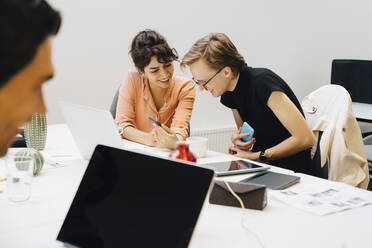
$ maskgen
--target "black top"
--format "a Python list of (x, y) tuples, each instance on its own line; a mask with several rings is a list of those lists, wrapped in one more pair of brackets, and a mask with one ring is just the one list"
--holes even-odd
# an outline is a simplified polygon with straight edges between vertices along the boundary
[[(268, 99), (273, 91), (280, 91), (286, 94), (304, 116), (300, 103), (293, 92), (283, 79), (270, 70), (265, 68), (257, 68), (247, 67), (240, 75), (236, 86), (234, 90), (225, 92), (221, 97), (221, 103), (227, 107), (238, 111), (242, 120), (246, 122), (253, 127), (256, 140), (252, 152), (263, 151), (280, 143), (284, 140), (291, 136), (285, 127), (281, 124), (279, 120), (267, 105)], [(310, 148), (288, 157), (268, 162), (273, 165), (289, 169), (297, 172), (301, 172), (311, 174), (310, 169)]]

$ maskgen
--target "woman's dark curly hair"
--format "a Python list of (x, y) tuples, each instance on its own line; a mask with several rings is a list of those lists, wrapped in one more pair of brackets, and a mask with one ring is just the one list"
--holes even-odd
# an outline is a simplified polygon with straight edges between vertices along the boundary
[(146, 30), (139, 32), (133, 39), (131, 44), (131, 48), (129, 52), (136, 67), (141, 71), (143, 71), (145, 67), (149, 64), (152, 56), (157, 56), (159, 63), (168, 63), (178, 59), (178, 55), (175, 49), (170, 47), (164, 37), (155, 31), (154, 30), (146, 29)]

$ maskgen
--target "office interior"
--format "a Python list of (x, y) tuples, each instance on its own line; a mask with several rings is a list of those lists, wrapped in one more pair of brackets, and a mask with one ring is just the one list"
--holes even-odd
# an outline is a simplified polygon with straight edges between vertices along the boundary
[[(135, 68), (128, 53), (132, 38), (141, 30), (149, 28), (157, 31), (165, 36), (170, 46), (176, 48), (181, 58), (197, 39), (212, 32), (222, 32), (228, 35), (245, 58), (249, 66), (269, 68), (283, 78), (294, 92), (300, 102), (309, 94), (319, 88), (331, 83), (332, 61), (336, 59), (372, 61), (372, 34), (370, 30), (372, 11), (372, 2), (361, 0), (322, 0), (304, 1), (284, 0), (280, 1), (270, 0), (255, 1), (251, 0), (223, 1), (225, 0), (153, 1), (79, 0), (73, 1), (48, 0), (50, 4), (62, 13), (63, 21), (60, 32), (53, 40), (53, 60), (55, 75), (43, 88), (44, 97), (48, 110), (47, 115), (48, 125), (58, 125), (66, 122), (58, 104), (59, 100), (109, 110), (114, 96), (127, 71)], [(361, 210), (355, 215), (346, 212), (340, 218), (338, 214), (326, 217), (300, 213), (301, 218), (295, 220), (299, 210), (286, 209), (281, 205), (274, 204), (263, 218), (264, 211), (238, 212), (244, 216), (242, 225), (249, 225), (249, 231), (238, 230), (237, 243), (232, 242), (233, 234), (228, 232), (228, 237), (220, 240), (212, 238), (218, 235), (223, 236), (223, 231), (212, 227), (220, 224), (217, 220), (219, 206), (201, 218), (203, 230), (209, 228), (207, 237), (197, 232), (196, 241), (189, 247), (204, 247), (208, 245), (218, 247), (243, 247), (251, 242), (252, 247), (276, 247), (274, 241), (270, 241), (270, 236), (279, 243), (277, 247), (284, 247), (288, 239), (288, 247), (310, 247), (314, 245), (321, 247), (370, 247), (370, 240), (353, 232), (352, 226), (345, 227), (343, 222), (357, 225), (353, 218), (370, 223), (372, 217), (370, 213), (371, 207)], [(191, 130), (221, 129), (235, 127), (235, 122), (230, 109), (226, 108), (208, 92), (197, 90), (195, 102), (190, 124)], [(283, 220), (279, 218), (279, 210), (283, 212), (289, 223), (284, 224), (290, 234), (280, 237), (276, 234), (273, 227), (265, 234), (264, 222), (269, 223), (271, 214), (278, 223), (273, 224), (278, 231)], [(23, 231), (12, 232), (8, 230), (4, 231), (0, 230), (0, 240), (9, 235), (10, 244), (17, 244), (16, 239)], [(372, 120), (363, 120), (359, 119), (358, 123), (362, 133), (372, 133)], [(225, 214), (231, 214), (232, 220), (226, 227), (239, 223), (237, 211), (230, 210), (221, 210)], [(189, 69), (182, 70), (175, 61), (175, 74), (191, 78)], [(323, 224), (325, 226), (319, 228), (323, 233), (311, 238), (311, 231)], [(294, 237), (295, 243), (291, 243), (291, 237), (295, 236), (297, 229), (303, 229), (298, 238)], [(24, 234), (29, 235), (38, 233), (37, 227), (31, 231), (25, 229)], [(45, 221), (46, 227), (56, 228), (54, 224)], [(36, 244), (36, 238), (27, 237), (31, 244)], [(327, 240), (326, 231), (330, 231), (331, 241)], [(358, 231), (368, 226), (364, 223), (358, 227)], [(304, 232), (308, 232), (308, 238), (312, 240), (307, 243)], [(372, 106), (372, 91), (370, 101), (363, 102)], [(304, 182), (313, 182), (310, 178)], [(227, 216), (221, 218), (226, 221)], [(365, 234), (364, 229), (360, 233)]]
[[(293, 90), (300, 101), (311, 92), (320, 87), (330, 83), (331, 75), (331, 64), (333, 59), (371, 59), (372, 51), (369, 47), (372, 40), (372, 36), (369, 31), (369, 21), (372, 9), (367, 1), (352, 2), (345, 0), (338, 1), (334, 0), (303, 2), (287, 0), (278, 2), (273, 0), (257, 1), (187, 1), (136, 1), (129, 3), (118, 1), (103, 2), (99, 1), (89, 1), (89, 7), (85, 0), (71, 2), (59, 1), (51, 1), (52, 5), (61, 10), (64, 19), (60, 32), (53, 42), (53, 59), (56, 72), (55, 78), (47, 84), (44, 91), (48, 110), (48, 120), (52, 123), (60, 123), (64, 121), (57, 102), (63, 100), (104, 109), (109, 109), (112, 99), (126, 72), (134, 67), (128, 54), (131, 40), (138, 31), (148, 28), (156, 30), (166, 37), (170, 45), (177, 49), (181, 58), (197, 39), (211, 32), (223, 32), (229, 36), (250, 66), (269, 68), (282, 77)], [(209, 93), (197, 91), (197, 95), (191, 121), (191, 128), (215, 127), (235, 125), (231, 111), (219, 104), (219, 100), (209, 96)], [(183, 71), (175, 64), (175, 75), (192, 76), (188, 70)], [(207, 121), (204, 117), (205, 112), (209, 113)]]

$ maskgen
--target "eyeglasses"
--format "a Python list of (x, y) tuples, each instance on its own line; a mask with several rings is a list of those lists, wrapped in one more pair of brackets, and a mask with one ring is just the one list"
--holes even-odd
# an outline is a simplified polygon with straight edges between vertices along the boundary
[(222, 68), (220, 69), (210, 78), (206, 81), (205, 82), (198, 80), (194, 79), (194, 77), (192, 77), (192, 80), (198, 85), (202, 86), (204, 89), (206, 85), (220, 72), (223, 68)]

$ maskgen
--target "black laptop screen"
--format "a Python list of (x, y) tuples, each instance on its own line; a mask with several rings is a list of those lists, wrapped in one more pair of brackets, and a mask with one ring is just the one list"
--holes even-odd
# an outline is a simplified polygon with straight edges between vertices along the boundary
[(183, 163), (99, 145), (94, 152), (57, 238), (59, 240), (76, 246), (93, 248), (98, 247), (187, 247), (213, 176), (213, 171)]

